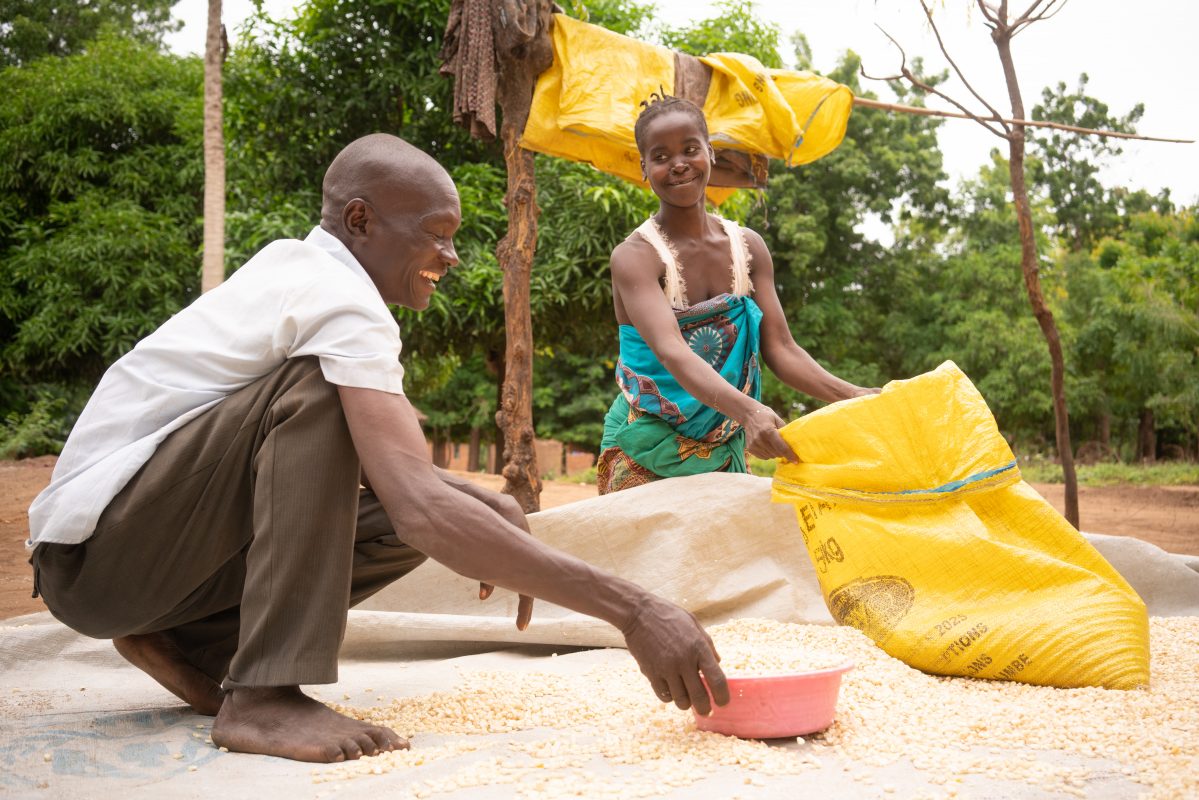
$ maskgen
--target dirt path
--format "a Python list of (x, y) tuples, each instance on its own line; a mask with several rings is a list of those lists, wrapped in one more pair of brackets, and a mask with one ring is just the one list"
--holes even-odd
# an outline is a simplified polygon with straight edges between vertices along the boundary
[[(1079, 491), (1083, 530), (1120, 535), (1130, 535), (1153, 543), (1171, 552), (1199, 555), (1199, 487), (1146, 487), (1117, 486), (1097, 488), (1084, 487)], [(19, 461), (0, 461), (0, 619), (43, 610), (42, 602), (31, 598), (32, 580), (23, 544), (28, 535), (27, 508), (38, 492), (48, 484), (54, 463), (53, 456)], [(542, 508), (548, 508), (595, 496), (595, 486), (546, 481), (542, 495)], [(1060, 512), (1063, 492), (1061, 485), (1034, 485)], [(504, 481), (500, 476), (459, 473), (497, 491)]]

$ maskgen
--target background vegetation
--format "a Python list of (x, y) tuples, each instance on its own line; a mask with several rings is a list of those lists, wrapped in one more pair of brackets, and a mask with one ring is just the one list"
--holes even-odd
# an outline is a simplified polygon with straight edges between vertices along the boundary
[[(170, 0), (111, 0), (105, 3), (0, 1), (8, 26), (0, 32), (0, 457), (56, 451), (105, 366), (194, 297), (200, 284), (201, 62), (162, 50)], [(933, 119), (855, 110), (844, 142), (830, 157), (794, 170), (774, 164), (769, 190), (737, 198), (721, 210), (762, 231), (774, 255), (781, 297), (797, 340), (837, 374), (868, 385), (911, 376), (952, 358), (975, 380), (1020, 456), (1053, 456), (1048, 359), (1021, 284), (1015, 219), (1000, 153), (970, 181), (947, 187)], [(228, 271), (277, 236), (302, 237), (317, 221), (322, 170), (345, 142), (374, 130), (392, 131), (435, 155), (453, 175), (461, 191), (464, 225), (457, 244), (463, 261), (421, 317), (400, 311), (411, 393), (438, 439), (490, 439), (503, 358), (503, 313), (495, 245), (504, 232), (504, 175), (499, 145), (472, 140), (450, 121), (451, 82), (437, 73), (448, 0), (306, 0), (293, 21), (258, 17), (225, 66), (225, 117), (228, 158)], [(1033, 138), (1031, 173), (1043, 254), (1042, 278), (1065, 340), (1073, 433), (1082, 462), (1199, 459), (1199, 226), (1194, 207), (1176, 207), (1169, 196), (1104, 187), (1097, 170), (1120, 149), (1103, 141), (1058, 132)], [(532, 287), (536, 364), (535, 415), (538, 433), (594, 452), (613, 389), (616, 340), (607, 273), (607, 254), (656, 206), (651, 195), (580, 165), (538, 157), (540, 236)], [(713, 19), (680, 29), (656, 22), (650, 5), (631, 0), (567, 2), (567, 13), (685, 51), (739, 50), (771, 64), (818, 70), (868, 96), (852, 51), (836, 64), (813, 65), (803, 32), (784, 32), (756, 17), (751, 2), (724, 0)], [(1033, 116), (1096, 127), (1134, 129), (1141, 108), (1117, 116), (1087, 92), (1086, 76), (1046, 91)], [(817, 405), (767, 377), (766, 400), (789, 418)], [(886, 245), (865, 233), (881, 225), (892, 231)], [(898, 85), (891, 87), (907, 103), (921, 102)]]

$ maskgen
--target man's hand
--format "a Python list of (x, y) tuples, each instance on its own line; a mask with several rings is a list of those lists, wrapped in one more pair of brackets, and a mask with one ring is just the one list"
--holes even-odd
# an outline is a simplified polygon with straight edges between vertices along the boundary
[(647, 595), (622, 630), (629, 652), (636, 660), (658, 698), (663, 702), (673, 701), (681, 710), (693, 706), (698, 713), (706, 716), (711, 710), (711, 700), (721, 707), (729, 702), (729, 692), (726, 678), (719, 665), (719, 658), (712, 641), (691, 613), (654, 595)]
[[(489, 495), (479, 498), (510, 523), (531, 535), (526, 516), (519, 504), (512, 496), (498, 493), (489, 493)], [(531, 620), (534, 598), (523, 594), (519, 598), (516, 626), (518, 630), (525, 631)], [(495, 587), (491, 584), (480, 582), (479, 599), (484, 600), (489, 598), (493, 592)]]
[[(435, 467), (434, 471), (442, 482), (482, 502), (512, 525), (531, 535), (525, 514), (517, 501), (512, 496), (492, 491), (451, 473), (439, 467)], [(518, 630), (525, 631), (531, 619), (534, 598), (520, 594), (516, 623)], [(491, 584), (480, 581), (479, 600), (487, 600), (496, 588)]]

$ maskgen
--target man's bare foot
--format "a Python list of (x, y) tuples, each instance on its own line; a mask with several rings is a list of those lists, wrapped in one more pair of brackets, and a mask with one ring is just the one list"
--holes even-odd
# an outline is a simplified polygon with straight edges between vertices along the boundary
[(113, 639), (114, 647), (121, 656), (147, 674), (173, 694), (180, 698), (200, 714), (214, 716), (220, 710), (225, 693), (217, 682), (189, 662), (166, 633), (157, 632), (148, 634), (126, 636)]
[(211, 730), (212, 742), (231, 751), (272, 755), (302, 761), (326, 763), (357, 759), (363, 756), (398, 749), (408, 749), (409, 743), (391, 730), (346, 717), (302, 693), (297, 686), (235, 689), (228, 693)]

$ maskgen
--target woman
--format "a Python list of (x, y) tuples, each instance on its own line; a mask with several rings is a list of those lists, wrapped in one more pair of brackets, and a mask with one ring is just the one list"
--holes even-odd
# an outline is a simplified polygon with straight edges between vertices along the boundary
[(636, 121), (635, 132), (643, 175), (660, 201), (659, 211), (612, 251), (611, 268), (615, 312), (620, 328), (620, 356), (616, 372), (621, 392), (607, 414), (598, 468), (599, 492), (603, 494), (667, 477), (715, 471), (746, 472), (745, 451), (762, 458), (796, 458), (777, 431), (786, 422), (761, 402), (760, 357), (785, 384), (829, 403), (879, 391), (855, 386), (827, 372), (794, 341), (775, 290), (772, 259), (760, 234), (706, 212), (704, 195), (715, 159), (701, 108), (681, 98), (655, 95)]

